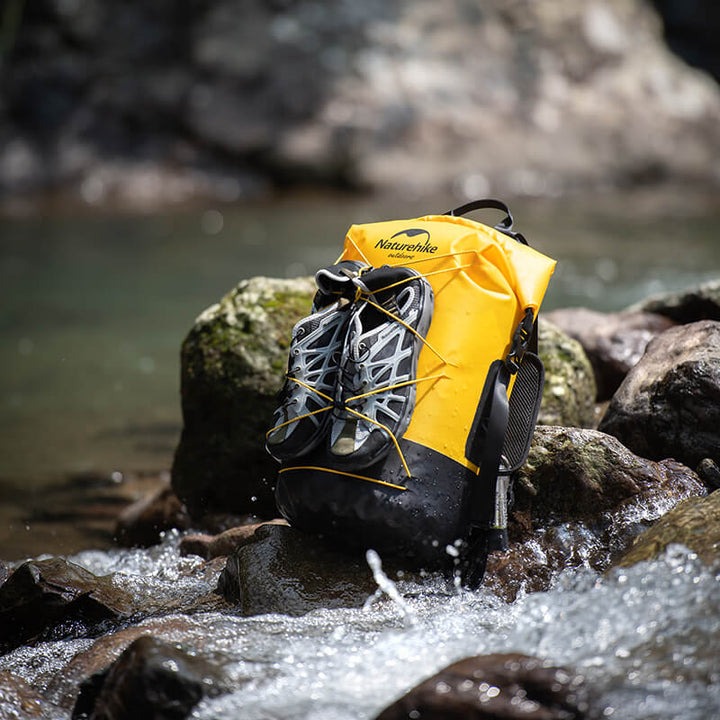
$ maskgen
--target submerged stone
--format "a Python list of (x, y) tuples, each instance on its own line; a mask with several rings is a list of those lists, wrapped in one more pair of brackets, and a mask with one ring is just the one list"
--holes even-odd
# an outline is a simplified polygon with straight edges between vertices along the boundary
[(589, 715), (588, 694), (583, 676), (574, 671), (531, 656), (513, 654), (496, 654), (467, 658), (454, 663), (419, 684), (377, 716), (376, 720), (405, 720), (409, 718), (421, 718), (427, 720), (469, 719), (480, 720), (535, 718), (539, 720), (581, 720)]
[(58, 716), (58, 709), (51, 705), (34, 687), (18, 676), (6, 671), (0, 671), (0, 718), (9, 720), (13, 719), (22, 720), (50, 720)]
[(131, 596), (113, 584), (111, 576), (100, 577), (77, 565), (60, 558), (51, 558), (42, 560), (31, 560), (20, 565), (0, 588), (0, 652), (5, 652), (26, 643), (54, 635), (60, 637), (82, 637), (99, 633), (107, 622), (129, 617), (135, 608)]
[(99, 720), (136, 720), (140, 718), (170, 718), (177, 720), (188, 717), (196, 704), (206, 695), (217, 695), (223, 691), (226, 682), (218, 668), (201, 658), (190, 655), (177, 647), (144, 634), (133, 641), (116, 661), (106, 671), (92, 676), (83, 683), (72, 714), (73, 720), (90, 717)]

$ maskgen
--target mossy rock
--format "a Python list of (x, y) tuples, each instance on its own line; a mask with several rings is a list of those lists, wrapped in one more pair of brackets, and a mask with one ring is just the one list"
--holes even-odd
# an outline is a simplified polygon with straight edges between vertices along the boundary
[(623, 567), (628, 567), (640, 562), (655, 559), (671, 544), (681, 544), (693, 551), (709, 566), (720, 566), (720, 491), (716, 491), (705, 497), (693, 497), (686, 499), (665, 515), (651, 528), (640, 535), (631, 549), (626, 553), (618, 564)]
[(540, 414), (538, 420), (539, 424), (587, 428), (593, 427), (596, 423), (595, 409), (596, 383), (592, 366), (581, 344), (559, 329), (556, 325), (541, 317), (539, 324), (539, 353), (545, 367), (545, 383)]
[(278, 464), (264, 450), (264, 440), (276, 403), (276, 395), (282, 384), (287, 361), (287, 353), (294, 323), (309, 312), (315, 287), (310, 277), (287, 280), (256, 277), (244, 281), (199, 316), (183, 343), (181, 354), (181, 394), (184, 426), (173, 464), (171, 484), (194, 518), (200, 518), (209, 511), (275, 517), (276, 513), (272, 488)]

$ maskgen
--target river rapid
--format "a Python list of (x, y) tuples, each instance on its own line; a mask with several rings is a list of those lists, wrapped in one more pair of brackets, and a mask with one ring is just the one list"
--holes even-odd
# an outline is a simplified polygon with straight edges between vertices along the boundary
[[(629, 720), (710, 720), (720, 713), (720, 666), (717, 661), (720, 632), (720, 578), (683, 547), (672, 545), (660, 559), (602, 575), (589, 570), (560, 573), (550, 591), (522, 594), (510, 605), (483, 589), (472, 593), (431, 575), (420, 582), (391, 584), (380, 574), (377, 578), (385, 589), (369, 597), (364, 608), (315, 610), (299, 618), (276, 614), (247, 617), (215, 612), (188, 616), (176, 627), (171, 618), (141, 622), (147, 632), (212, 660), (226, 675), (231, 692), (201, 701), (190, 717), (205, 720), (225, 718), (304, 720), (369, 719), (418, 682), (456, 660), (473, 655), (514, 652), (536, 656), (574, 669), (586, 677), (593, 717)], [(211, 588), (186, 581), (188, 570), (202, 561), (178, 554), (178, 533), (169, 533), (162, 545), (150, 550), (85, 551), (69, 558), (97, 574), (113, 573), (115, 583), (153, 605), (180, 593), (201, 594)], [(21, 648), (0, 658), (0, 669), (16, 673), (58, 704), (70, 690), (61, 680), (74, 656), (81, 656), (93, 643), (92, 639), (50, 641), (33, 648)], [(51, 717), (64, 720), (71, 715), (58, 711)]]

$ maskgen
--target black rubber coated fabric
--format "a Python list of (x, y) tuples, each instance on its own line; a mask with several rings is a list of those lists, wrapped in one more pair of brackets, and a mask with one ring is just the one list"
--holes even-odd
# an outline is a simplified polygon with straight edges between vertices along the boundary
[(296, 466), (328, 466), (328, 457), (319, 451), (287, 464), (289, 469), (279, 474), (276, 486), (276, 502), (281, 513), (292, 525), (310, 532), (327, 536), (341, 544), (360, 549), (375, 549), (381, 556), (401, 558), (406, 566), (431, 569), (449, 569), (455, 558), (446, 551), (447, 546), (466, 538), (468, 527), (467, 509), (471, 483), (478, 478), (462, 465), (435, 451), (413, 442), (401, 440), (400, 445), (414, 477), (408, 478), (396, 453), (392, 452), (379, 463), (363, 470), (362, 474), (407, 487), (401, 490), (322, 470), (291, 469)]

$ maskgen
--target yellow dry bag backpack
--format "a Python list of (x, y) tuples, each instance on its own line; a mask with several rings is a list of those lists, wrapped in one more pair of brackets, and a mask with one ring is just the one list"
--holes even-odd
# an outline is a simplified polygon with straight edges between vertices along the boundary
[[(506, 545), (506, 506), (510, 478), (526, 459), (540, 404), (544, 373), (536, 348), (537, 313), (556, 262), (529, 247), (522, 235), (512, 230), (513, 219), (506, 205), (498, 200), (479, 200), (442, 215), (351, 226), (339, 262), (316, 273), (317, 290), (310, 313), (293, 327), (286, 378), (266, 441), (268, 451), (281, 462), (275, 490), (279, 511), (294, 526), (355, 548), (370, 549), (417, 567), (448, 569), (459, 563), (464, 584), (475, 588), (483, 577), (487, 551)], [(505, 218), (493, 228), (461, 216), (477, 209), (502, 209)]]

